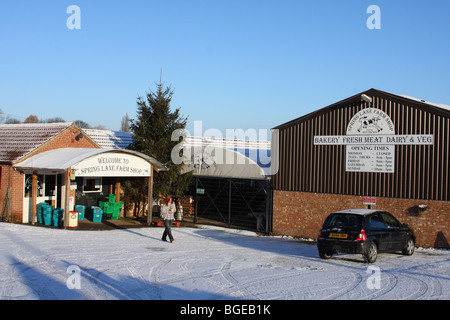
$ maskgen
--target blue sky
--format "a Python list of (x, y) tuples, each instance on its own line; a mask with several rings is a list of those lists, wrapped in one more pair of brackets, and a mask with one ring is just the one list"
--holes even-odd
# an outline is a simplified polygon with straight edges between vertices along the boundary
[[(119, 130), (121, 119), (127, 112), (131, 119), (136, 117), (136, 97), (156, 88), (162, 68), (163, 82), (174, 89), (173, 108), (180, 107), (183, 114), (189, 116), (188, 129), (193, 134), (193, 121), (202, 121), (203, 132), (208, 128), (227, 129), (268, 129), (365, 90), (372, 88), (399, 94), (405, 94), (438, 103), (450, 104), (450, 18), (450, 0), (402, 0), (390, 1), (372, 0), (260, 1), (246, 0), (115, 1), (47, 0), (0, 0), (0, 110), (21, 120), (34, 113), (41, 119), (60, 117), (68, 121), (83, 120), (94, 126), (102, 125), (111, 130)], [(381, 30), (369, 30), (366, 26), (368, 5), (379, 5), (381, 12)], [(65, 24), (71, 14), (65, 12), (72, 3), (81, 8), (81, 30), (69, 30)]]

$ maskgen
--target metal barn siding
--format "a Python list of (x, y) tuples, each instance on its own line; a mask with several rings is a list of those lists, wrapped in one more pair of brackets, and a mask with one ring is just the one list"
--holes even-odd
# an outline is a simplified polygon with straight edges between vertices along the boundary
[[(450, 139), (450, 110), (424, 102), (376, 90), (371, 89), (367, 91), (277, 127), (279, 131), (280, 163), (278, 172), (273, 178), (273, 189), (278, 190), (383, 197), (450, 201), (449, 179)], [(313, 145), (314, 136), (345, 135), (348, 123), (356, 113), (365, 108), (376, 108), (386, 113), (393, 122), (396, 135), (409, 134), (434, 134), (434, 145), (395, 145), (394, 173), (346, 172), (346, 145)], [(372, 103), (361, 101), (361, 94), (365, 94), (372, 98)]]

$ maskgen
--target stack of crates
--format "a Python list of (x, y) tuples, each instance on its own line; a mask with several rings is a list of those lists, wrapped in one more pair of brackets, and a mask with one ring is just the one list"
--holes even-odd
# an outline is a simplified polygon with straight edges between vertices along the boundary
[(40, 207), (42, 208), (42, 219), (45, 226), (49, 226), (52, 224), (53, 208), (54, 210), (53, 206), (49, 205), (48, 205)]
[(43, 224), (43, 209), (45, 206), (49, 206), (49, 204), (45, 202), (41, 202), (43, 203), (39, 203), (38, 206), (37, 214), (38, 216), (38, 222), (41, 224)]
[(64, 213), (64, 209), (54, 209), (53, 212), (53, 225), (56, 227), (61, 227), (62, 225), (62, 221)]
[(123, 202), (121, 201), (117, 204), (115, 195), (111, 194), (107, 197), (108, 201), (107, 202), (101, 201), (100, 200), (99, 205), (105, 215), (111, 216), (111, 219), (116, 220), (118, 219), (121, 213)]

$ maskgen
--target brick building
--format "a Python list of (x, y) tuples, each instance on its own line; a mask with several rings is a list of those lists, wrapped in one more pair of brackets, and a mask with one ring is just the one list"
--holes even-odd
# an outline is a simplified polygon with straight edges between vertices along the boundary
[(105, 197), (110, 193), (119, 194), (121, 178), (147, 178), (150, 182), (153, 170), (164, 170), (164, 166), (156, 160), (140, 153), (116, 148), (114, 144), (119, 144), (124, 139), (114, 140), (109, 133), (107, 140), (115, 143), (106, 143), (102, 136), (97, 133), (92, 133), (96, 138), (98, 142), (73, 123), (63, 123), (41, 124), (16, 124), (0, 125), (0, 216), (2, 221), (10, 221), (16, 223), (36, 223), (37, 203), (46, 202), (57, 208), (65, 209), (65, 215), (77, 204), (97, 205), (100, 198)]
[(407, 223), (416, 233), (418, 246), (449, 248), (450, 212), (449, 164), (450, 156), (450, 107), (406, 96), (371, 89), (276, 127), (273, 135), (278, 139), (279, 155), (278, 172), (272, 177), (273, 195), (273, 233), (311, 238), (316, 238), (323, 221), (329, 213), (343, 209), (368, 207), (362, 201), (369, 195), (376, 204), (371, 207), (391, 212), (402, 222)]

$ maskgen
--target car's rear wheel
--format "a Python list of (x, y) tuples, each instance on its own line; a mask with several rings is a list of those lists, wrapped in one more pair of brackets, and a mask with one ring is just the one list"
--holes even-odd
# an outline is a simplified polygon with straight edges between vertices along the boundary
[(319, 250), (319, 254), (320, 258), (325, 259), (329, 259), (331, 258), (333, 254), (329, 252), (325, 251)]
[(366, 254), (364, 254), (364, 258), (370, 263), (374, 263), (376, 261), (378, 253), (378, 249), (376, 244), (373, 241), (369, 246), (369, 248)]
[(413, 238), (410, 238), (408, 241), (406, 246), (405, 249), (402, 250), (402, 253), (409, 256), (413, 254), (415, 249), (415, 243)]

